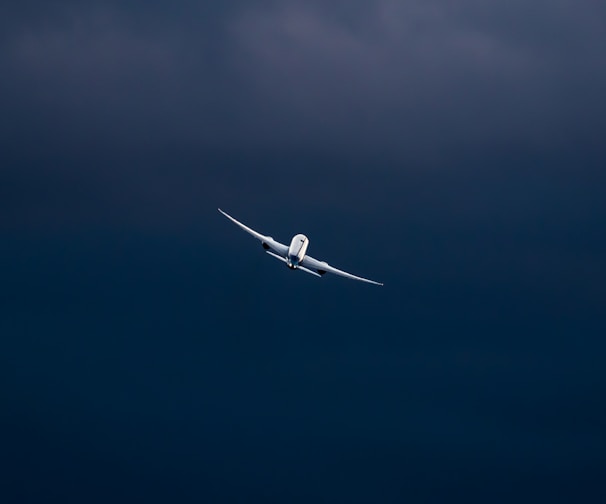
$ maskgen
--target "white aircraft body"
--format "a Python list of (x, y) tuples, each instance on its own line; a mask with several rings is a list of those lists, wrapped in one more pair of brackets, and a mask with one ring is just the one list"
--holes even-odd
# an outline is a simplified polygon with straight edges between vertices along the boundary
[(384, 284), (348, 273), (331, 266), (323, 261), (319, 261), (306, 254), (309, 244), (309, 240), (304, 234), (298, 234), (293, 237), (289, 246), (283, 244), (273, 239), (272, 237), (263, 235), (253, 230), (235, 219), (220, 209), (217, 210), (245, 231), (261, 241), (263, 247), (268, 254), (283, 262), (292, 270), (298, 269), (310, 274), (320, 277), (328, 272), (348, 278), (377, 285), (382, 285)]

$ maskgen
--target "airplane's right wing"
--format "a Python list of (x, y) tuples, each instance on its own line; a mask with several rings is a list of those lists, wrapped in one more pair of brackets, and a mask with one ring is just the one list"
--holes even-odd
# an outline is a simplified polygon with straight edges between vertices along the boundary
[(242, 229), (253, 236), (264, 244), (264, 248), (269, 248), (277, 253), (282, 256), (286, 256), (288, 252), (288, 246), (281, 243), (273, 239), (272, 237), (263, 235), (257, 232), (238, 221), (219, 208), (218, 211)]
[(302, 265), (317, 272), (321, 275), (327, 272), (331, 273), (348, 278), (364, 282), (382, 286), (384, 284), (361, 277), (348, 273), (344, 271), (331, 266), (327, 263), (323, 261), (319, 261), (307, 255), (302, 259)]

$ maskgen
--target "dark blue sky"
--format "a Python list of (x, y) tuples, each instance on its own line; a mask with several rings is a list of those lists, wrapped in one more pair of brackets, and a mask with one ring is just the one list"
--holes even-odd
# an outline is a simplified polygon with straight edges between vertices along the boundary
[[(226, 2), (214, 7), (182, 0), (168, 7), (158, 2), (29, 2), (0, 7), (0, 298), (1, 502), (33, 502), (604, 502), (606, 463), (606, 314), (606, 171), (606, 64), (606, 10), (594, 2), (405, 2)], [(285, 243), (298, 231), (310, 236), (310, 254), (354, 273), (386, 282), (383, 289), (330, 276), (321, 279), (288, 270), (215, 210), (219, 206), (252, 227)]]

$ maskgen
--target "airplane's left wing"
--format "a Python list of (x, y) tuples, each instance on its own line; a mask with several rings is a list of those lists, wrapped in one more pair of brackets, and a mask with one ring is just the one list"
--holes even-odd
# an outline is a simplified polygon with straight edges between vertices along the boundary
[(327, 263), (323, 261), (319, 261), (307, 255), (303, 259), (301, 264), (304, 266), (317, 272), (321, 275), (327, 272), (331, 273), (348, 278), (364, 282), (382, 286), (384, 284), (378, 282), (357, 276), (331, 266)]
[(282, 256), (286, 256), (288, 252), (288, 246), (285, 245), (273, 239), (272, 237), (263, 235), (257, 232), (240, 222), (223, 211), (219, 207), (218, 211), (242, 229), (263, 243), (264, 248), (268, 248), (274, 251)]

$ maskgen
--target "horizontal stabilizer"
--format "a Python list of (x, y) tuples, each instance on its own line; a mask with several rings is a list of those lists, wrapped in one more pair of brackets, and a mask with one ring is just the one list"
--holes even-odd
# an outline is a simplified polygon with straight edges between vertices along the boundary
[(297, 268), (305, 272), (316, 276), (321, 278), (321, 275), (309, 269), (299, 265)]
[(266, 250), (266, 254), (267, 253), (277, 259), (285, 263), (287, 263), (287, 259), (277, 254), (270, 250)]
[[(277, 254), (270, 250), (266, 250), (266, 253), (279, 260), (287, 264), (289, 264), (288, 263), (287, 259)], [(299, 265), (296, 269), (299, 269), (305, 272), (313, 275), (318, 277), (322, 276), (317, 273), (309, 269)]]

